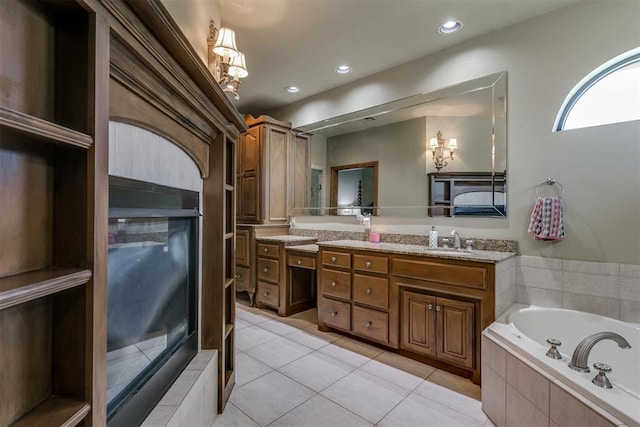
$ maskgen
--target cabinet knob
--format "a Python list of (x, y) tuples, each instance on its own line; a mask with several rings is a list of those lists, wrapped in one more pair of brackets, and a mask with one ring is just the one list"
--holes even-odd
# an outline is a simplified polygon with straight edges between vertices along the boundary
[(432, 310), (433, 308), (433, 304), (428, 304), (428, 310)]
[(436, 308), (436, 310), (437, 312), (441, 311), (441, 306), (437, 305)]
[(367, 288), (365, 292), (367, 295), (370, 295), (372, 291), (371, 288)]
[(368, 321), (365, 326), (366, 328), (370, 328), (372, 326), (372, 322), (370, 321)]
[(236, 278), (239, 279), (241, 278), (241, 275), (240, 274), (236, 274)]
[(301, 259), (300, 261), (299, 259), (297, 262), (298, 265), (301, 265), (302, 263)]
[(336, 282), (335, 281), (331, 283), (331, 287), (335, 287), (336, 286)]
[(269, 294), (269, 292), (264, 292), (264, 296), (267, 297)]
[(331, 262), (336, 262), (337, 260), (338, 259), (334, 256), (331, 257)]
[(263, 250), (264, 253), (268, 253), (268, 249), (266, 246)]
[(372, 264), (370, 261), (367, 261), (365, 264), (366, 267), (369, 268), (373, 265)]
[(267, 273), (269, 271), (267, 267), (265, 267), (263, 271), (265, 272), (263, 273)]
[(335, 311), (331, 313), (331, 316), (334, 317), (339, 313), (336, 311)]

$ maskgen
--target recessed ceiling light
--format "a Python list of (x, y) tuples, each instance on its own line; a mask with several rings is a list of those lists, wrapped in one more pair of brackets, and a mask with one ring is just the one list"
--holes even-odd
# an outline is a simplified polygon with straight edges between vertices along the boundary
[(289, 86), (285, 88), (285, 92), (286, 91), (290, 93), (296, 93), (300, 91), (300, 88), (296, 86)]
[(350, 66), (346, 65), (339, 65), (335, 70), (336, 73), (341, 74), (346, 74), (351, 72), (352, 70), (352, 68)]
[(462, 27), (462, 22), (455, 20), (450, 20), (442, 24), (438, 29), (438, 33), (442, 34), (444, 35), (453, 33), (461, 29)]

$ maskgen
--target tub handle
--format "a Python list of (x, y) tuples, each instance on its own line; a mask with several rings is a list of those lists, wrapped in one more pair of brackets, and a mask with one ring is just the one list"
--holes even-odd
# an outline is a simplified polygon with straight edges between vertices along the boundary
[(610, 366), (601, 362), (594, 362), (593, 366), (599, 373), (592, 379), (592, 383), (602, 388), (609, 389), (613, 388), (612, 384), (606, 376), (606, 373), (610, 373), (612, 370)]
[(554, 338), (547, 338), (547, 343), (551, 345), (550, 349), (547, 351), (546, 356), (553, 359), (562, 359), (562, 357), (557, 347), (561, 345), (560, 341)]

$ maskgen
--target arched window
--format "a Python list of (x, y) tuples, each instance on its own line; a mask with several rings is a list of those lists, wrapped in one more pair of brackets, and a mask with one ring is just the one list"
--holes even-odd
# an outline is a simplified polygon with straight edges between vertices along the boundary
[(640, 120), (640, 48), (636, 48), (612, 59), (594, 70), (575, 86), (564, 101), (554, 124), (553, 131), (558, 131), (636, 120)]

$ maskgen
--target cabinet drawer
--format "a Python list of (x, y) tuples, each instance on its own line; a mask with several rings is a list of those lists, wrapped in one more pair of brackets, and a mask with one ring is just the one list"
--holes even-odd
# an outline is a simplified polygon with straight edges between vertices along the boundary
[(434, 281), (442, 283), (481, 289), (486, 289), (488, 281), (488, 273), (487, 268), (483, 267), (451, 264), (440, 262), (436, 262), (420, 261), (404, 259), (393, 259), (393, 274), (399, 276)]
[(350, 330), (351, 323), (350, 322), (350, 314), (351, 306), (349, 303), (337, 301), (321, 297), (320, 297), (318, 309), (318, 316), (321, 323), (338, 328), (346, 330)]
[(354, 306), (353, 305), (352, 324), (352, 329), (355, 334), (377, 341), (388, 344), (389, 340), (388, 327), (388, 314), (380, 311)]
[(236, 265), (236, 291), (243, 291), (250, 290), (249, 286), (250, 280), (250, 269), (247, 267), (243, 267)]
[(257, 256), (262, 257), (278, 257), (278, 252), (279, 252), (277, 244), (258, 243), (257, 250)]
[(279, 282), (279, 261), (276, 259), (272, 259), (258, 258), (257, 269), (257, 276), (259, 280), (263, 280), (275, 282)]
[(279, 286), (277, 285), (258, 281), (258, 287), (256, 296), (257, 302), (277, 308), (279, 305)]
[(322, 269), (322, 274), (321, 293), (339, 298), (350, 299), (351, 297), (351, 276), (349, 272), (326, 269)]
[(287, 261), (288, 265), (291, 266), (303, 268), (314, 269), (315, 271), (316, 265), (316, 260), (315, 256), (306, 256), (300, 255), (288, 254)]
[(354, 269), (362, 271), (379, 273), (384, 274), (388, 274), (388, 258), (386, 257), (366, 255), (354, 255), (353, 261)]
[(389, 286), (388, 279), (357, 274), (354, 274), (353, 281), (353, 301), (360, 303), (385, 309), (389, 308)]
[(349, 253), (336, 252), (328, 251), (322, 251), (322, 264), (326, 265), (346, 268), (350, 268), (351, 264), (351, 259)]

